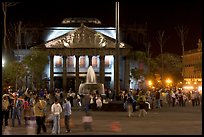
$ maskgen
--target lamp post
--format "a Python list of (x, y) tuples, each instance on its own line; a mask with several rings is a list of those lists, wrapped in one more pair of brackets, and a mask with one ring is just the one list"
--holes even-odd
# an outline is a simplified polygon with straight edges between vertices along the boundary
[(116, 64), (115, 71), (116, 71), (114, 75), (116, 75), (115, 78), (116, 78), (115, 81), (115, 97), (118, 96), (118, 95), (120, 91), (120, 75), (119, 71), (120, 73), (119, 66), (119, 61), (120, 63), (119, 58), (119, 48), (120, 50), (119, 46), (120, 44), (119, 25), (119, 2), (116, 2), (116, 12), (115, 10), (116, 14), (115, 12), (116, 16), (116, 23), (115, 21), (116, 25), (116, 46), (115, 50), (116, 48), (115, 55), (115, 59), (116, 63), (115, 66)]

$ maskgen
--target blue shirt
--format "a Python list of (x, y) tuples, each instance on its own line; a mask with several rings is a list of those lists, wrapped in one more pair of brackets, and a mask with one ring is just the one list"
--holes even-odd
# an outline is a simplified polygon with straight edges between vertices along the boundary
[(67, 102), (63, 104), (64, 114), (66, 116), (70, 116), (71, 114), (71, 105), (70, 101), (67, 101)]

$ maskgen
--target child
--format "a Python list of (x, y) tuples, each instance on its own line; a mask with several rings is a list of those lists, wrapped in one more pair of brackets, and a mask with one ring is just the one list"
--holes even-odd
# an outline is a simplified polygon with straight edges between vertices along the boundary
[(91, 117), (89, 113), (86, 113), (86, 115), (82, 117), (82, 123), (83, 121), (85, 131), (89, 131), (87, 130), (92, 131), (92, 124), (93, 120), (92, 115)]
[(145, 104), (146, 106), (145, 102), (145, 98), (142, 96), (140, 97), (139, 98), (139, 102), (138, 100), (139, 108), (139, 115), (137, 116), (141, 117), (141, 114), (144, 118), (147, 114), (147, 113), (145, 109)]

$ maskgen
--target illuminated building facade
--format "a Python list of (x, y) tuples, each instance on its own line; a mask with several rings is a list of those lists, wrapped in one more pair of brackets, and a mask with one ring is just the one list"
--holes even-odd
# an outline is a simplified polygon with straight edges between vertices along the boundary
[[(103, 83), (106, 88), (114, 89), (115, 83), (114, 84), (115, 74), (115, 46), (116, 46), (114, 37), (115, 33), (115, 29), (107, 28), (106, 31), (107, 34), (101, 33), (100, 30), (104, 32), (104, 29), (96, 28), (90, 28), (82, 24), (79, 28), (69, 28), (65, 30), (68, 32), (62, 32), (65, 34), (58, 34), (58, 36), (54, 38), (50, 38), (50, 34), (48, 37), (47, 42), (41, 44), (32, 48), (36, 49), (47, 50), (49, 57), (49, 66), (48, 64), (45, 70), (45, 73), (50, 80), (49, 86), (51, 91), (55, 88), (62, 88), (66, 90), (70, 88), (77, 91), (80, 83), (84, 83), (85, 81), (87, 70), (90, 65), (92, 65), (95, 71), (97, 78), (97, 83)], [(120, 73), (120, 81), (121, 81), (120, 85), (122, 89), (129, 89), (130, 62), (128, 56), (131, 50), (130, 46), (124, 43), (120, 42), (119, 58), (120, 60)], [(113, 36), (110, 34), (114, 34)]]
[[(77, 91), (80, 84), (85, 82), (86, 73), (89, 66), (92, 65), (95, 71), (97, 78), (97, 83), (104, 83), (105, 88), (115, 89), (115, 65), (116, 28), (114, 27), (104, 27), (97, 25), (101, 23), (98, 19), (77, 18), (70, 18), (63, 20), (61, 25), (57, 27), (29, 26), (26, 27), (24, 32), (22, 32), (21, 37), (21, 43), (18, 44), (25, 48), (14, 50), (14, 55), (18, 61), (22, 60), (25, 55), (28, 54), (31, 48), (35, 49), (44, 50), (48, 51), (49, 63), (46, 67), (44, 74), (43, 79), (46, 80), (47, 86), (50, 90), (54, 90), (56, 88), (63, 88), (64, 90), (68, 90), (71, 88), (75, 91)], [(143, 47), (147, 37), (147, 25), (121, 26), (120, 31), (121, 41), (130, 41), (135, 40), (135, 44), (133, 48), (127, 44), (120, 42), (119, 55), (119, 71), (120, 89), (124, 90), (126, 89), (130, 89), (131, 85), (130, 78), (130, 72), (132, 65), (131, 66), (132, 61), (128, 59), (131, 51), (142, 49), (133, 49)], [(83, 24), (88, 24), (88, 27)]]
[(183, 66), (184, 64), (183, 73), (184, 81), (183, 85), (185, 86), (182, 86), (186, 89), (202, 90), (202, 42), (199, 38), (198, 43), (198, 48), (193, 50), (185, 51), (183, 58)]

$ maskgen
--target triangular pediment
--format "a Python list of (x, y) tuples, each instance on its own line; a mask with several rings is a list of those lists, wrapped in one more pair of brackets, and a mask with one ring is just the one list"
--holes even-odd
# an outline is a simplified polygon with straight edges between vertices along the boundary
[[(85, 26), (86, 25), (80, 25), (82, 26), (78, 28), (65, 34), (51, 40), (50, 40), (44, 44), (46, 48), (115, 48), (115, 39), (112, 38), (94, 30)], [(127, 48), (127, 45), (121, 42), (120, 44), (120, 48)]]

